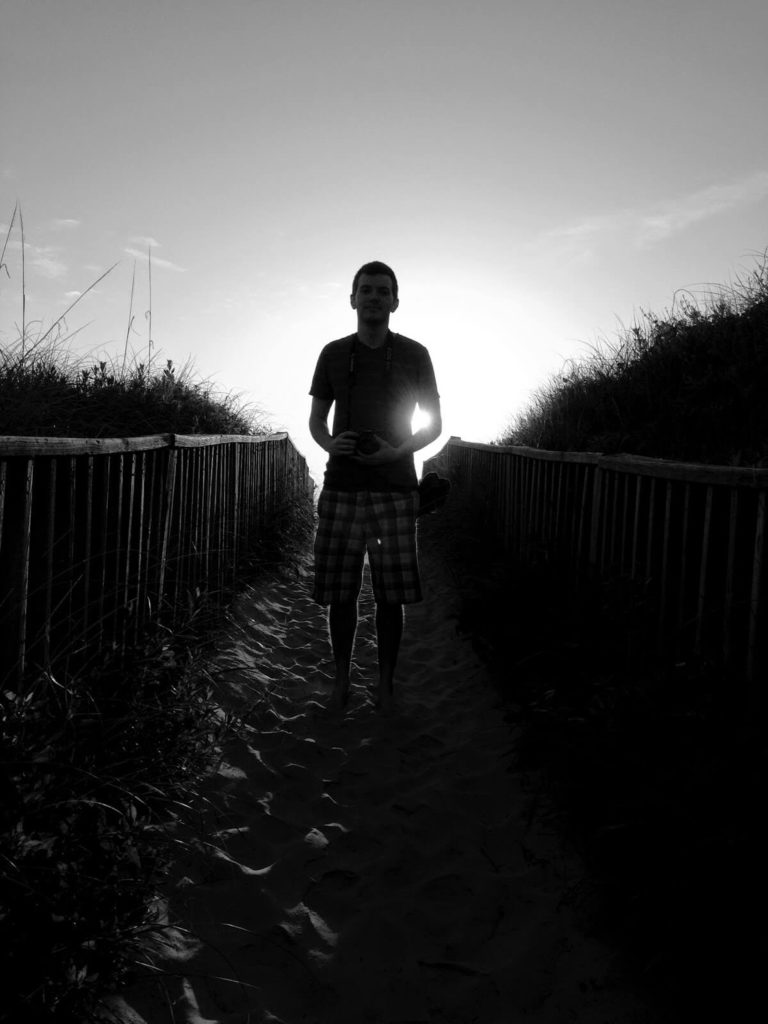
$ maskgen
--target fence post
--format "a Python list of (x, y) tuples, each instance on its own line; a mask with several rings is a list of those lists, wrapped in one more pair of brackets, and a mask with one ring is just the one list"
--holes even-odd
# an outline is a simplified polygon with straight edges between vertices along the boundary
[(766, 510), (766, 492), (762, 491), (759, 496), (756, 519), (752, 566), (747, 663), (747, 679), (752, 684), (755, 680), (756, 650), (757, 642), (758, 620), (760, 605)]
[(704, 620), (710, 538), (713, 498), (713, 489), (711, 485), (707, 487), (703, 527), (701, 561), (697, 606), (697, 612), (696, 635), (694, 647), (694, 653), (699, 656), (702, 650), (703, 620)]
[(600, 466), (595, 466), (595, 474), (592, 484), (592, 516), (590, 524), (590, 545), (589, 562), (590, 568), (593, 572), (597, 564), (597, 556), (598, 542), (600, 535), (600, 510), (602, 503), (602, 480), (603, 472)]
[(42, 655), (43, 665), (46, 671), (50, 670), (51, 617), (53, 585), (54, 539), (55, 527), (55, 509), (57, 466), (56, 458), (54, 457), (50, 461), (48, 484), (49, 489), (48, 500), (46, 538), (46, 575), (44, 608), (45, 612), (45, 618)]
[(739, 502), (739, 494), (736, 487), (732, 487), (730, 494), (727, 553), (726, 560), (725, 599), (723, 614), (724, 618), (723, 631), (723, 649), (725, 664), (730, 664), (732, 629), (732, 623), (731, 619), (734, 600), (734, 580), (736, 556), (736, 544)]
[(158, 582), (157, 609), (158, 619), (161, 619), (166, 569), (175, 489), (175, 479), (176, 461), (178, 453), (175, 446), (168, 449), (168, 465), (166, 476), (163, 510), (162, 529), (162, 539), (160, 555), (160, 569)]
[(31, 528), (33, 493), (34, 469), (34, 461), (30, 457), (27, 461), (25, 477), (25, 487), (24, 506), (22, 526), (22, 544), (20, 574), (20, 588), (19, 597), (20, 609), (18, 638), (19, 652), (18, 661), (20, 678), (23, 674), (26, 666), (26, 631), (28, 604), (29, 565), (31, 542)]

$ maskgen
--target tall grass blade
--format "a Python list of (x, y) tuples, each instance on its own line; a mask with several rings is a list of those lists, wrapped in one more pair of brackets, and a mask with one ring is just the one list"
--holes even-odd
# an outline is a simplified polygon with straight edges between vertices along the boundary
[(0, 270), (4, 269), (9, 279), (10, 279), (10, 274), (4, 260), (5, 255), (10, 237), (15, 221), (18, 210), (18, 201), (15, 206), (7, 232), (4, 241), (2, 249), (0, 253)]
[(21, 363), (23, 368), (25, 355), (26, 337), (26, 288), (25, 284), (26, 272), (26, 264), (25, 253), (26, 247), (22, 211), (20, 205), (18, 209), (21, 237), (22, 277), (22, 319), (21, 342)]
[(53, 331), (77, 305), (80, 301), (114, 270), (120, 261), (117, 261), (103, 273), (74, 300), (61, 315), (37, 340), (36, 345), (38, 346), (50, 336)]
[(127, 324), (126, 335), (121, 376), (125, 376), (130, 335), (134, 318), (133, 313), (133, 308), (135, 285), (136, 262), (134, 259), (131, 287), (129, 305), (128, 323)]
[(152, 324), (152, 276), (151, 253), (151, 246), (148, 246), (148, 276), (149, 306), (147, 312), (148, 334), (147, 376), (151, 376), (152, 349), (153, 347)]

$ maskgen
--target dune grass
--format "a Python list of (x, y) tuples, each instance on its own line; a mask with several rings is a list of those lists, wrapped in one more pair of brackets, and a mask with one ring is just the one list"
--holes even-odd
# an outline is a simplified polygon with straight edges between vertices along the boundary
[(765, 400), (765, 382), (768, 377), (768, 252), (734, 285), (713, 288), (698, 301), (687, 293), (665, 314), (643, 313), (636, 325), (620, 333), (615, 343), (600, 342), (584, 360), (568, 362), (561, 373), (538, 390), (528, 408), (518, 415), (498, 443), (560, 451), (596, 451), (608, 454), (629, 453), (652, 457), (714, 464), (768, 466), (768, 404)]
[(85, 366), (82, 359), (72, 357), (68, 348), (59, 341), (30, 346), (28, 337), (23, 345), (21, 339), (0, 350), (0, 435), (51, 437), (135, 437), (161, 433), (253, 435), (271, 431), (266, 419), (258, 410), (243, 403), (234, 395), (218, 393), (211, 382), (194, 380), (192, 362), (187, 362), (179, 370), (169, 358), (162, 367), (150, 370), (133, 355), (128, 365), (102, 360)]
[[(188, 358), (180, 367), (156, 350), (152, 336), (152, 302), (146, 314), (149, 334), (146, 344), (139, 352), (130, 345), (133, 332), (133, 284), (122, 352), (96, 358), (74, 355), (71, 344), (82, 329), (68, 327), (73, 313), (95, 287), (109, 275), (117, 263), (107, 269), (46, 327), (43, 319), (31, 317), (26, 302), (24, 230), (21, 209), (16, 204), (0, 252), (0, 283), (7, 281), (21, 292), (22, 320), (8, 332), (0, 329), (0, 436), (132, 437), (163, 433), (252, 435), (271, 432), (265, 416), (256, 406), (243, 402), (236, 393), (220, 391), (210, 380), (195, 380), (193, 361)], [(20, 280), (13, 282), (5, 258), (12, 233), (17, 224), (22, 248)], [(152, 288), (150, 251), (149, 256), (149, 294)]]

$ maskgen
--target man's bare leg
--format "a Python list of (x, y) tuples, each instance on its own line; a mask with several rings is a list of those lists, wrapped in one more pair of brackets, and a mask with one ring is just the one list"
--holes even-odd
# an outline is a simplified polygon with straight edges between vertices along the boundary
[(391, 710), (393, 703), (393, 681), (403, 629), (403, 606), (399, 604), (377, 604), (376, 613), (376, 624), (378, 647), (379, 677), (379, 699), (382, 710)]
[(336, 668), (335, 686), (334, 690), (335, 698), (340, 707), (345, 707), (348, 699), (350, 683), (350, 670), (352, 653), (357, 623), (357, 602), (348, 603), (331, 603), (329, 611), (329, 630)]

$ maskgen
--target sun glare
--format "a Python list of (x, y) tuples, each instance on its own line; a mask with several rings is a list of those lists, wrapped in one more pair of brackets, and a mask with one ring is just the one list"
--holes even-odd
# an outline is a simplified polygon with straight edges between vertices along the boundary
[(415, 433), (421, 429), (428, 426), (431, 422), (431, 417), (429, 413), (423, 411), (417, 406), (411, 422), (412, 432)]

